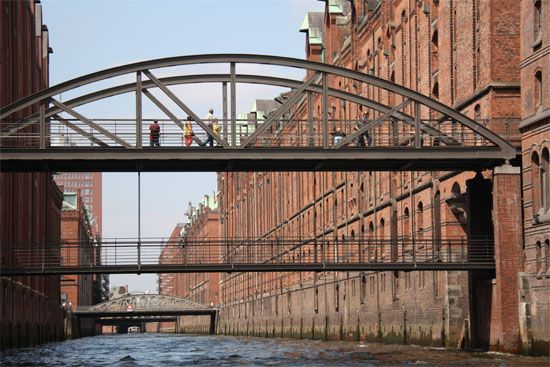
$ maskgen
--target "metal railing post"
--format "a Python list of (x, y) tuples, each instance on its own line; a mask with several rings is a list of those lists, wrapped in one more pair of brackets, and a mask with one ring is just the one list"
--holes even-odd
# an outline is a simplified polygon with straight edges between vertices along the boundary
[(44, 101), (40, 103), (39, 110), (39, 122), (40, 126), (39, 129), (40, 133), (39, 148), (41, 149), (45, 149), (46, 147), (46, 129), (45, 108), (45, 103)]
[(415, 102), (414, 105), (414, 115), (415, 121), (414, 119), (415, 133), (415, 137), (414, 142), (415, 148), (421, 148), (421, 129), (420, 124), (421, 126), (420, 106), (419, 102)]
[(222, 117), (223, 121), (222, 122), (223, 139), (227, 144), (228, 140), (228, 136), (227, 131), (228, 126), (227, 122), (228, 122), (227, 100), (227, 82), (222, 82), (222, 113), (223, 113)]
[(230, 66), (230, 90), (231, 94), (230, 99), (231, 97), (231, 147), (234, 148), (236, 147), (236, 74), (235, 76), (236, 70), (235, 63), (231, 61)]
[(328, 103), (328, 79), (326, 73), (322, 73), (322, 77), (323, 99), (323, 125), (322, 138), (323, 136), (322, 144), (323, 148), (327, 149), (329, 144), (328, 137), (329, 124), (328, 111), (329, 108)]
[(142, 148), (142, 80), (141, 71), (137, 71), (136, 76), (136, 148)]
[(308, 144), (311, 148), (315, 145), (314, 140), (314, 104), (313, 93), (311, 92), (307, 92), (308, 94), (308, 136), (309, 134)]

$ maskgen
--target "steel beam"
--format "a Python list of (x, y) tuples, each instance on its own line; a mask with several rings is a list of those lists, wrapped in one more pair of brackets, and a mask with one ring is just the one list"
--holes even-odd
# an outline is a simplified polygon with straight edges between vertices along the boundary
[(86, 124), (96, 130), (123, 146), (127, 148), (132, 148), (134, 147), (123, 139), (119, 137), (87, 118), (82, 115), (71, 108), (56, 100), (51, 97), (51, 103), (58, 107), (62, 110), (71, 115), (75, 118)]
[(142, 78), (141, 73), (139, 70), (136, 74), (136, 148), (142, 148), (142, 90)]
[(314, 140), (314, 104), (313, 93), (309, 91), (308, 92), (308, 103), (307, 101), (308, 109), (308, 132), (309, 136), (308, 143), (311, 148), (315, 145)]
[(148, 70), (143, 70), (143, 73), (176, 104), (190, 116), (191, 116), (196, 123), (204, 130), (209, 134), (213, 136), (214, 140), (216, 140), (219, 144), (225, 148), (229, 148), (229, 146), (207, 126), (201, 118), (200, 118), (184, 103), (169, 89)]
[(327, 74), (323, 72), (322, 77), (322, 85), (323, 91), (322, 95), (323, 99), (323, 114), (322, 143), (323, 148), (328, 148), (329, 146), (328, 134), (329, 126), (329, 122), (328, 111), (329, 107), (328, 102), (328, 81)]
[(230, 112), (231, 114), (231, 147), (234, 148), (236, 147), (236, 67), (233, 61), (230, 65), (230, 90), (231, 108)]
[(275, 148), (224, 149), (204, 147), (182, 147), (135, 150), (130, 151), (120, 148), (73, 148), (29, 149), (3, 148), (0, 157), (0, 172), (59, 171), (124, 171), (128, 172), (147, 171), (176, 171), (180, 172), (199, 171), (304, 171), (318, 170), (353, 171), (363, 170), (396, 171), (409, 164), (409, 170), (426, 170), (430, 171), (453, 170), (479, 170), (503, 164), (502, 153), (498, 147), (426, 147), (419, 149), (408, 147), (383, 147), (335, 149), (289, 148)]
[(227, 121), (228, 123), (227, 102), (227, 82), (222, 82), (222, 110), (223, 108), (222, 117), (223, 121), (222, 122), (223, 126), (222, 127), (223, 137), (225, 142), (227, 143), (228, 141), (228, 133), (227, 135), (228, 129), (227, 131), (228, 126)]
[(39, 116), (40, 125), (39, 130), (40, 138), (39, 145), (41, 149), (45, 149), (46, 147), (46, 126), (45, 109), (45, 105), (43, 100), (41, 104), (40, 102), (39, 111)]
[(280, 106), (268, 116), (264, 123), (251, 134), (246, 141), (242, 142), (240, 146), (241, 149), (245, 148), (259, 136), (269, 129), (276, 120), (282, 117), (283, 114), (293, 105), (299, 101), (302, 96), (302, 94), (307, 87), (312, 84), (317, 77), (317, 75), (315, 75), (301, 85), (298, 89), (294, 91), (293, 95), (289, 98)]
[(414, 145), (417, 149), (421, 148), (421, 117), (420, 104), (417, 102), (415, 102), (414, 105), (415, 132), (414, 139)]
[[(294, 272), (298, 271), (309, 272), (338, 271), (447, 271), (491, 270), (495, 268), (495, 262), (462, 262), (452, 263), (430, 262), (415, 262), (378, 262), (356, 263), (319, 263), (313, 264), (309, 263), (303, 264), (298, 263), (258, 264), (207, 264), (195, 265), (173, 264), (148, 264), (139, 266), (135, 265), (115, 265), (47, 267), (43, 270), (39, 268), (2, 268), (0, 274), (4, 276), (60, 275), (97, 274), (126, 274), (149, 273), (199, 273), (222, 272)], [(133, 310), (131, 314), (138, 315)]]
[(90, 140), (91, 142), (96, 144), (102, 147), (109, 147), (109, 145), (96, 137), (92, 134), (82, 129), (71, 122), (56, 114), (52, 117), (64, 125), (68, 127), (82, 136)]
[(374, 128), (380, 124), (386, 119), (395, 113), (409, 104), (412, 100), (406, 99), (392, 109), (376, 119), (368, 122), (362, 126), (359, 130), (347, 136), (338, 143), (332, 146), (333, 149), (340, 148), (352, 142), (356, 137), (365, 133), (369, 130)]
[(176, 115), (171, 112), (167, 107), (150, 92), (146, 89), (143, 89), (143, 94), (146, 96), (160, 109), (179, 127), (183, 130), (184, 126), (180, 119), (178, 119)]

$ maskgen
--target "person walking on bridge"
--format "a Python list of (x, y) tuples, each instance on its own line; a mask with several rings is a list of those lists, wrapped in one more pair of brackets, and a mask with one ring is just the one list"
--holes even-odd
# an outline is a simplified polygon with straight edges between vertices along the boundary
[[(211, 109), (210, 107), (208, 115), (206, 116), (205, 121), (207, 125), (210, 130), (213, 130), (213, 126), (215, 118), (213, 114), (214, 111), (212, 107)], [(214, 137), (207, 130), (207, 139), (200, 145), (205, 147), (208, 143), (211, 148), (213, 145), (214, 141)]]
[(192, 127), (192, 120), (191, 116), (188, 116), (183, 129), (183, 139), (186, 147), (190, 147), (192, 145), (194, 134)]
[(161, 128), (156, 119), (154, 122), (150, 124), (149, 128), (150, 132), (150, 146), (152, 147), (156, 146), (160, 147), (160, 132)]

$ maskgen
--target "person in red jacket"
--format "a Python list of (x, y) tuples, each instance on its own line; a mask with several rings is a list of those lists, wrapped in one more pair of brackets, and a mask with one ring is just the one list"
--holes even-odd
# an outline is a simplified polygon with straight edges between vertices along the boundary
[(150, 132), (150, 146), (152, 147), (156, 146), (160, 147), (160, 130), (161, 130), (160, 126), (156, 120), (154, 122), (150, 124), (149, 128)]

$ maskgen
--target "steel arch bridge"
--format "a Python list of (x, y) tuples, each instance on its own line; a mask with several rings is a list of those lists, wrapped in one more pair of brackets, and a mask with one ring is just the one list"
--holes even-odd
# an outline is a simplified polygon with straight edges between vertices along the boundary
[(215, 331), (215, 326), (218, 310), (189, 300), (185, 298), (158, 294), (134, 294), (128, 293), (121, 297), (91, 306), (80, 306), (70, 313), (79, 320), (83, 318), (93, 318), (98, 324), (111, 325), (123, 323), (148, 322), (177, 321), (178, 316), (210, 316), (210, 332), (212, 335)]
[[(391, 82), (353, 70), (321, 63), (286, 57), (245, 54), (213, 54), (173, 57), (133, 63), (99, 71), (64, 82), (22, 99), (0, 110), (0, 171), (216, 171), (323, 170), (477, 170), (501, 164), (516, 157), (516, 149), (507, 141), (510, 128), (507, 123), (478, 122), (431, 98)], [(211, 124), (197, 115), (173, 87), (205, 84), (219, 84), (221, 88), (223, 115), (220, 119), (221, 132), (214, 132)], [(251, 84), (288, 88), (266, 116), (247, 116), (244, 120), (237, 118), (237, 86)], [(123, 106), (133, 118), (129, 119), (87, 117), (80, 107), (94, 108), (94, 104), (125, 94), (135, 94), (135, 102)], [(144, 116), (143, 105), (147, 100), (168, 117), (162, 123), (161, 147), (146, 147), (147, 125), (152, 119)], [(181, 113), (190, 116), (195, 135), (193, 146), (183, 147), (182, 131), (186, 122)], [(212, 65), (230, 68), (228, 73), (195, 74), (180, 68)], [(275, 68), (283, 74), (271, 77), (269, 70), (255, 74), (237, 73), (237, 69), (245, 70), (251, 68)], [(351, 112), (361, 110), (367, 114), (358, 126)], [(217, 142), (215, 147), (199, 146), (209, 134)], [(113, 78), (125, 80), (114, 86), (104, 87), (105, 82)], [(74, 98), (61, 102), (59, 97), (62, 93), (77, 94)], [(364, 94), (381, 96), (385, 103), (368, 98)], [(335, 140), (336, 131), (342, 131), (346, 136)], [(341, 108), (338, 114), (334, 105), (339, 103)], [(294, 79), (288, 75), (302, 74)], [(166, 101), (178, 109), (170, 108)]]
[(79, 315), (98, 316), (118, 316), (125, 315), (134, 316), (138, 315), (142, 316), (161, 315), (208, 314), (216, 310), (203, 305), (189, 300), (185, 298), (158, 294), (134, 294), (128, 293), (120, 297), (91, 306), (79, 306), (73, 313)]

